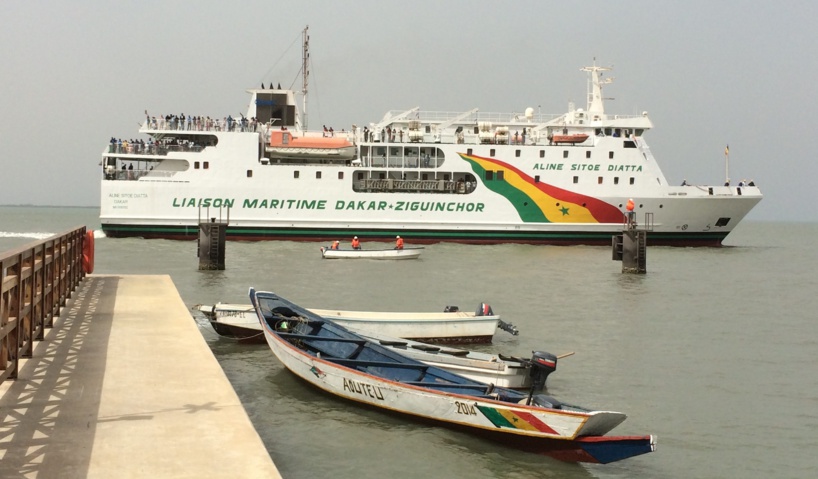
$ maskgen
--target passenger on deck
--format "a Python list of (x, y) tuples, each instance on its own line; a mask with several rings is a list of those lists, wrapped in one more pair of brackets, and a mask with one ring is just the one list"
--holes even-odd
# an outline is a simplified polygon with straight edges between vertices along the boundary
[(686, 179), (684, 179), (681, 185), (682, 186), (687, 186), (687, 184)]
[(395, 249), (401, 250), (404, 249), (404, 241), (399, 235), (397, 236), (396, 237), (396, 242)]
[(360, 250), (361, 248), (360, 241), (359, 241), (357, 236), (354, 236), (354, 237), (351, 243), (351, 247), (355, 250)]
[(336, 241), (333, 242), (330, 248), (330, 249), (337, 250), (339, 249), (340, 242), (336, 240)]

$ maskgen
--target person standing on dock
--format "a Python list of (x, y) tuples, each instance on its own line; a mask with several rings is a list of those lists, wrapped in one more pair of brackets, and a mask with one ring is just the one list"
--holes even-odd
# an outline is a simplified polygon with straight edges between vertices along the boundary
[(399, 235), (397, 236), (396, 237), (396, 244), (395, 249), (401, 250), (404, 249), (404, 241)]
[(357, 236), (354, 236), (354, 237), (351, 243), (351, 247), (355, 250), (360, 250), (361, 248), (360, 241), (359, 241)]

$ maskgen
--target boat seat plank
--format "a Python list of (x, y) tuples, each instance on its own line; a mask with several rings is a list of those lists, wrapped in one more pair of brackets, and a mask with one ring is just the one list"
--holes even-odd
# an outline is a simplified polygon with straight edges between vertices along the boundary
[(468, 355), (470, 351), (466, 350), (443, 350), (439, 352), (446, 354), (459, 357), (463, 357)]
[(413, 344), (411, 347), (415, 349), (421, 350), (427, 352), (436, 352), (440, 351), (441, 348), (439, 347), (427, 345), (417, 344)]

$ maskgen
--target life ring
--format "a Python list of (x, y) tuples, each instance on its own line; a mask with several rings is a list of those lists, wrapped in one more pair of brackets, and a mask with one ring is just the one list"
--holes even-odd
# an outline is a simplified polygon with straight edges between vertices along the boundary
[(89, 274), (93, 273), (94, 265), (94, 230), (88, 230), (85, 235), (82, 247), (82, 264), (84, 274)]

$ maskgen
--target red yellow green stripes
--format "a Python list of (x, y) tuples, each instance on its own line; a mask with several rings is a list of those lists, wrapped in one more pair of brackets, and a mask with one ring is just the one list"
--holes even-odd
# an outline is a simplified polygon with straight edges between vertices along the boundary
[(503, 171), (503, 180), (483, 180), (483, 184), (492, 191), (506, 198), (516, 209), (522, 221), (534, 223), (623, 223), (623, 214), (617, 207), (596, 198), (576, 193), (541, 182), (535, 182), (533, 178), (513, 166), (499, 160), (460, 153), (460, 157), (471, 165), (474, 172), (480, 178), (485, 178), (486, 171)]
[(484, 415), (488, 419), (498, 428), (507, 428), (531, 431), (537, 431), (545, 433), (557, 435), (557, 432), (532, 414), (521, 410), (514, 410), (477, 405), (477, 407)]

